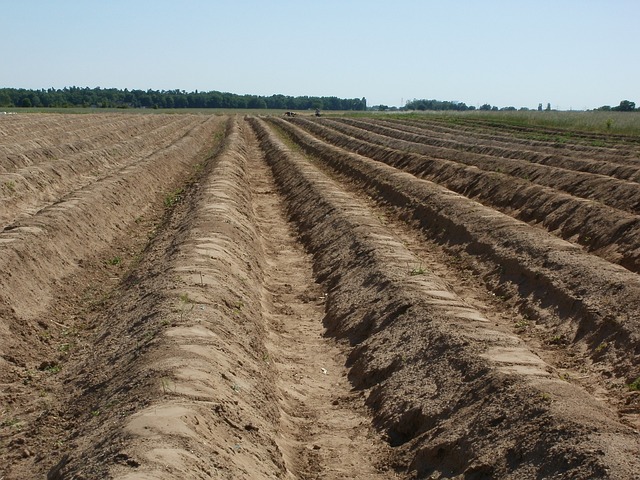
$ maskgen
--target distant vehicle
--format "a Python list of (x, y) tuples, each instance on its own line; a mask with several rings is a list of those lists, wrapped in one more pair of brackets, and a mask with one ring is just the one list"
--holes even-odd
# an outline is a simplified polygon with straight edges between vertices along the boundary
[(284, 116), (291, 117), (295, 117), (296, 115), (296, 113), (291, 111), (288, 111), (284, 113)]

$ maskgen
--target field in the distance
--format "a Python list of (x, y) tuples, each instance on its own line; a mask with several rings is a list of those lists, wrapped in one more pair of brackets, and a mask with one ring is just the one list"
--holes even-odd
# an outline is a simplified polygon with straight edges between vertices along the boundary
[(640, 139), (636, 114), (531, 112), (443, 114), (301, 115), (284, 119), (281, 112), (214, 112), (171, 114), (145, 115), (126, 111), (79, 114), (37, 113), (0, 116), (0, 445), (0, 479), (44, 478), (433, 478), (636, 478), (640, 467)]

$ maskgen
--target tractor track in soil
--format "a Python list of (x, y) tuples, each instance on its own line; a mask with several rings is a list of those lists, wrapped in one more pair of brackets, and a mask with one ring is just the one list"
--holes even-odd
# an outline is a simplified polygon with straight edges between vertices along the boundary
[[(205, 117), (169, 122), (97, 115), (93, 118), (65, 117), (65, 127), (58, 130), (46, 116), (35, 116), (46, 140), (24, 150), (47, 164), (44, 150), (72, 144), (66, 151), (80, 165), (85, 157), (101, 157), (106, 169), (94, 183), (59, 187), (60, 200), (17, 219), (0, 236), (1, 281), (0, 449), (10, 461), (0, 471), (5, 480), (36, 477), (56, 480), (70, 478), (637, 478), (640, 444), (638, 436), (640, 399), (624, 385), (638, 376), (639, 276), (552, 235), (403, 170), (406, 166), (373, 160), (380, 147), (351, 131), (354, 153), (326, 142), (331, 122), (284, 121), (276, 118)], [(17, 156), (29, 122), (21, 118), (2, 139)], [(101, 133), (113, 117), (124, 133), (128, 121), (141, 130), (134, 135)], [(120, 145), (130, 163), (121, 168), (117, 155), (105, 162), (108, 149)], [(119, 267), (104, 261), (115, 255), (126, 260)], [(95, 128), (95, 145), (81, 140)]]

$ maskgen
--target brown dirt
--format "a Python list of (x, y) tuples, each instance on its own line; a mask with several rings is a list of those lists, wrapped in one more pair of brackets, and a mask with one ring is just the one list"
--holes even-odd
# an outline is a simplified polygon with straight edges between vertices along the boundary
[[(640, 271), (640, 251), (637, 247), (637, 239), (640, 234), (640, 217), (636, 214), (603, 204), (619, 191), (606, 187), (602, 175), (592, 175), (592, 184), (598, 182), (602, 184), (602, 197), (592, 198), (596, 188), (586, 197), (575, 196), (562, 189), (569, 181), (554, 183), (550, 186), (538, 184), (536, 176), (522, 175), (512, 158), (499, 157), (469, 156), (459, 153), (452, 154), (450, 149), (440, 149), (430, 154), (412, 154), (407, 152), (424, 152), (423, 144), (416, 141), (421, 138), (409, 135), (414, 141), (407, 141), (391, 136), (380, 135), (368, 130), (342, 125), (334, 121), (324, 119), (320, 122), (298, 119), (296, 123), (331, 143), (384, 162), (420, 177), (434, 181), (450, 189), (521, 220), (541, 226), (563, 238), (583, 245), (590, 251), (608, 260), (619, 264), (635, 272)], [(640, 202), (640, 184), (626, 181), (625, 186), (633, 199), (633, 203)], [(562, 175), (566, 178), (573, 178), (568, 170)], [(383, 129), (388, 135), (393, 135), (395, 130)], [(366, 122), (356, 122), (363, 127)]]
[[(471, 177), (451, 164), (449, 179), (423, 176), (409, 160), (424, 156), (414, 152), (385, 164), (373, 159), (410, 146), (404, 135), (366, 133), (365, 121), (338, 140), (337, 122), (294, 120), (317, 137), (286, 121), (237, 117), (125, 115), (18, 115), (0, 119), (0, 214), (5, 219), (0, 237), (0, 452), (0, 479), (185, 478), (468, 478), (638, 478), (640, 396), (625, 386), (640, 376), (638, 332), (640, 281), (636, 273), (585, 251), (562, 227), (544, 229), (516, 220), (522, 207), (498, 207), (500, 190)], [(606, 245), (612, 251), (640, 249), (638, 241), (618, 236)], [(576, 199), (547, 186), (540, 191), (559, 207)], [(457, 132), (469, 146), (479, 140), (472, 125)], [(560, 155), (569, 158), (586, 147), (573, 145)], [(458, 175), (459, 194), (448, 189)], [(474, 179), (483, 189), (463, 186)], [(503, 153), (517, 150), (505, 143)], [(617, 157), (626, 158), (621, 143)]]

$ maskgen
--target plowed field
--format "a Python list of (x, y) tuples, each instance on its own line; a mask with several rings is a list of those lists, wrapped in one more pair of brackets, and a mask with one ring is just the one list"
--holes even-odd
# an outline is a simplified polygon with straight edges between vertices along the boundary
[(455, 125), (437, 120), (245, 117), (190, 115), (32, 115), (0, 116), (0, 479), (202, 479), (585, 478), (640, 479), (640, 145), (637, 138), (504, 126), (469, 120)]

